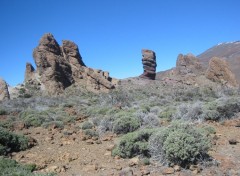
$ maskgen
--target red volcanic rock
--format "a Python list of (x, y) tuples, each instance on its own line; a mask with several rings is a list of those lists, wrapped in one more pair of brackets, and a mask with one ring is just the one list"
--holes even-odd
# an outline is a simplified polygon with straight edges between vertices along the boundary
[(8, 86), (6, 82), (2, 79), (0, 77), (0, 101), (5, 100), (11, 99), (10, 98), (9, 91), (8, 90)]
[(199, 59), (197, 59), (194, 55), (190, 54), (185, 55), (181, 54), (179, 54), (177, 60), (176, 64), (176, 68), (177, 74), (182, 75), (197, 74), (201, 72), (202, 71), (202, 67), (200, 63)]
[(206, 77), (211, 80), (215, 82), (218, 82), (224, 85), (232, 87), (236, 87), (238, 85), (234, 74), (231, 71), (228, 64), (225, 60), (215, 57), (214, 57), (209, 61), (209, 65), (208, 68), (206, 72)]
[(26, 66), (25, 77), (25, 82), (41, 85), (41, 89), (46, 90), (50, 94), (58, 94), (62, 92), (66, 88), (74, 84), (83, 86), (91, 90), (104, 90), (113, 89), (118, 81), (110, 77), (108, 72), (103, 71), (89, 68), (85, 65), (80, 54), (78, 47), (74, 42), (67, 40), (62, 40), (62, 46), (59, 45), (55, 39), (52, 34), (48, 33), (41, 38), (38, 46), (34, 50), (33, 55), (35, 63), (37, 67), (35, 71), (31, 64), (28, 63)]
[(156, 68), (157, 66), (156, 61), (156, 57), (155, 52), (150, 50), (144, 49), (142, 49), (142, 57), (143, 55), (142, 62), (144, 71), (142, 75), (139, 76), (142, 78), (147, 78), (145, 79), (155, 80), (156, 72)]

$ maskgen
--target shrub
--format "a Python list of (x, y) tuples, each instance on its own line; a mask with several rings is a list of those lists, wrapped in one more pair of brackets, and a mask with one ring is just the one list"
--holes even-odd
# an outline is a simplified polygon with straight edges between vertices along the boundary
[(143, 155), (149, 157), (148, 142), (149, 138), (153, 133), (156, 130), (152, 129), (145, 129), (143, 130), (137, 131), (130, 133), (127, 134), (122, 137), (119, 143), (116, 148), (112, 151), (112, 155), (115, 156), (117, 155), (124, 158), (130, 158), (139, 155)]
[(184, 167), (188, 166), (188, 164), (196, 164), (200, 159), (207, 158), (207, 153), (211, 146), (210, 139), (207, 138), (205, 133), (200, 129), (196, 128), (189, 124), (179, 121), (175, 121), (168, 127), (163, 128), (156, 133), (152, 135), (149, 141), (149, 148), (152, 158), (164, 164), (171, 164), (169, 163), (180, 165)]
[(129, 132), (132, 132), (136, 130), (140, 127), (140, 123), (138, 119), (139, 118), (134, 117), (130, 117), (124, 116), (114, 121), (113, 126), (113, 131), (117, 134), (125, 134)]
[(39, 112), (37, 111), (25, 110), (27, 111), (24, 111), (19, 114), (19, 118), (22, 119), (25, 123), (27, 127), (33, 126), (36, 127), (43, 125), (42, 124), (45, 120), (47, 115)]
[(99, 135), (97, 132), (91, 129), (87, 129), (83, 131), (84, 134), (91, 137), (98, 137)]
[(15, 134), (16, 133), (9, 132), (8, 130), (1, 127), (0, 128), (0, 155), (4, 155), (10, 152), (15, 152), (27, 149), (28, 147), (28, 138), (24, 136)]
[(94, 127), (93, 123), (89, 122), (90, 121), (85, 121), (84, 123), (83, 121), (82, 128), (83, 130), (90, 129), (92, 129)]
[(36, 169), (36, 165), (34, 164), (23, 165), (18, 163), (14, 160), (9, 159), (1, 157), (0, 158), (0, 176), (53, 176), (56, 174), (50, 174), (52, 173), (46, 174), (36, 174), (32, 172)]
[(183, 104), (179, 106), (176, 113), (173, 118), (175, 119), (188, 120), (203, 120), (203, 115), (202, 117), (203, 112), (202, 107), (202, 103), (200, 102), (196, 102), (193, 104)]
[(156, 127), (160, 125), (160, 122), (158, 117), (156, 117), (158, 116), (152, 113), (145, 113), (140, 111), (140, 112), (135, 113), (136, 117), (138, 118), (140, 122), (142, 127)]
[(8, 114), (6, 110), (0, 109), (0, 115), (7, 115)]

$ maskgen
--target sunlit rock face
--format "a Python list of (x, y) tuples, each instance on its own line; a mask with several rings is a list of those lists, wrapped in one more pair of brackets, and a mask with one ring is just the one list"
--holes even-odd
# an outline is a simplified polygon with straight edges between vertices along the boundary
[(50, 94), (56, 94), (63, 93), (64, 89), (74, 84), (83, 86), (91, 90), (103, 91), (115, 88), (118, 81), (110, 77), (108, 72), (96, 69), (89, 68), (85, 65), (83, 61), (77, 45), (73, 42), (68, 40), (62, 40), (62, 46), (59, 45), (52, 34), (46, 33), (40, 40), (39, 45), (35, 48), (33, 52), (33, 56), (36, 66), (36, 71), (31, 64), (27, 63), (26, 67), (25, 76), (25, 83), (42, 85), (41, 86), (41, 89), (46, 90)]
[(142, 59), (143, 69), (144, 71), (142, 75), (139, 76), (142, 78), (148, 79), (152, 80), (155, 80), (156, 72), (157, 63), (156, 62), (156, 55), (154, 51), (145, 49), (142, 49)]

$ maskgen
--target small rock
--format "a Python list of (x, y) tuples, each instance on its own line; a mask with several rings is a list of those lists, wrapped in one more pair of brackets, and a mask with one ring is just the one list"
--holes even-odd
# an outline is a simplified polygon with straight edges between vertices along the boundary
[(162, 174), (166, 175), (169, 174), (173, 174), (175, 172), (173, 168), (169, 167), (170, 168), (165, 168), (162, 173)]
[(133, 170), (129, 167), (123, 169), (122, 170), (119, 174), (119, 176), (133, 176)]
[(150, 173), (151, 172), (147, 169), (143, 169), (141, 172), (142, 175), (149, 175)]
[(47, 168), (46, 167), (46, 172), (55, 172), (60, 168), (57, 166), (51, 166)]
[(98, 165), (96, 164), (92, 164), (94, 165), (86, 165), (84, 168), (84, 170), (88, 172), (91, 171), (95, 171), (99, 169)]
[(111, 156), (111, 151), (107, 151), (104, 155), (105, 156)]
[(177, 172), (181, 171), (181, 167), (177, 165), (176, 164), (173, 168), (175, 172)]
[(235, 145), (239, 142), (235, 139), (230, 139), (229, 142), (230, 145)]
[(103, 143), (99, 140), (98, 140), (94, 143), (98, 144), (102, 144)]
[(114, 149), (115, 145), (113, 144), (108, 146), (107, 147), (107, 151), (112, 151)]
[(88, 139), (87, 141), (86, 139), (86, 143), (89, 145), (95, 144), (94, 143), (92, 139)]
[(131, 166), (138, 165), (140, 161), (138, 157), (135, 157), (129, 160), (129, 166)]
[(194, 172), (192, 173), (196, 173), (196, 174), (200, 172), (201, 170), (201, 168), (197, 165), (191, 165), (189, 169), (192, 171)]

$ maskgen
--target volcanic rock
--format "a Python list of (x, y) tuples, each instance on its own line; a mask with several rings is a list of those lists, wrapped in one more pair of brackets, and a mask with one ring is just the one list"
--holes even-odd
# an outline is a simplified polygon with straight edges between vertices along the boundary
[(150, 50), (144, 49), (142, 49), (142, 62), (144, 71), (142, 75), (139, 76), (142, 78), (147, 78), (145, 79), (155, 80), (156, 72), (157, 63), (156, 62), (156, 57), (155, 52)]
[(177, 60), (176, 64), (176, 68), (177, 74), (182, 75), (197, 75), (202, 71), (202, 67), (200, 63), (199, 59), (197, 59), (194, 55), (190, 54), (185, 55), (181, 54), (179, 54)]
[(35, 63), (37, 67), (36, 72), (30, 63), (26, 64), (25, 79), (25, 83), (38, 82), (42, 90), (46, 90), (50, 94), (57, 94), (62, 93), (64, 89), (74, 84), (83, 86), (90, 90), (108, 90), (114, 88), (118, 81), (110, 77), (108, 72), (103, 71), (89, 68), (85, 65), (80, 54), (78, 47), (74, 42), (67, 40), (62, 41), (63, 45), (61, 47), (55, 39), (52, 34), (48, 33), (41, 38), (38, 46), (34, 50), (33, 55)]
[(34, 74), (35, 70), (31, 63), (26, 63), (25, 77), (24, 80), (26, 82), (30, 80), (34, 79)]
[(225, 60), (215, 57), (214, 57), (209, 61), (209, 65), (208, 68), (206, 72), (206, 77), (211, 80), (215, 82), (221, 83), (221, 84), (232, 87), (236, 87), (238, 85), (234, 75), (231, 71), (228, 64)]
[(8, 90), (8, 86), (6, 82), (2, 79), (0, 77), (0, 101), (5, 100), (11, 99), (10, 98), (9, 91)]

